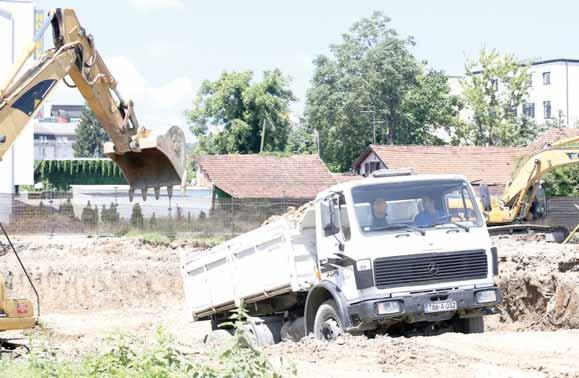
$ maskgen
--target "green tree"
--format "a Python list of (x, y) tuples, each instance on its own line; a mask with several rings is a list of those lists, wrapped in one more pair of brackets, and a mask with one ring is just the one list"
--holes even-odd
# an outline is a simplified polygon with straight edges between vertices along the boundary
[(449, 135), (457, 128), (460, 122), (458, 116), (464, 105), (459, 97), (451, 95), (447, 76), (442, 71), (430, 70), (423, 64), (420, 72), (417, 76), (415, 85), (406, 92), (400, 107), (400, 124), (397, 142), (404, 144), (412, 144), (441, 145), (445, 142), (435, 133), (440, 130), (445, 130)]
[(317, 131), (311, 127), (303, 120), (298, 124), (292, 125), (289, 135), (286, 150), (288, 153), (295, 154), (317, 154)]
[(109, 137), (105, 130), (97, 119), (93, 111), (87, 106), (85, 106), (82, 111), (80, 122), (75, 132), (76, 134), (76, 140), (73, 146), (74, 154), (75, 157), (104, 157), (103, 146), (104, 143), (109, 140)]
[(478, 59), (468, 61), (466, 67), (466, 78), (462, 81), (462, 85), (465, 103), (472, 112), (471, 120), (463, 124), (456, 131), (454, 138), (455, 143), (498, 146), (525, 145), (536, 137), (542, 129), (537, 127), (532, 119), (527, 117), (519, 111), (527, 97), (530, 84), (528, 73), (529, 67), (523, 65), (511, 54), (500, 55), (495, 49), (489, 50), (482, 48)]
[(203, 82), (195, 100), (192, 110), (188, 112), (188, 118), (192, 133), (199, 138), (195, 153), (219, 154), (240, 153), (260, 153), (262, 131), (265, 123), (265, 130), (264, 151), (285, 151), (290, 128), (289, 106), (295, 99), (289, 87), (289, 79), (282, 74), (280, 70), (276, 69), (272, 71), (264, 71), (262, 81), (252, 82), (253, 75), (251, 71), (223, 73), (219, 79), (213, 82), (209, 81)]
[(409, 50), (414, 44), (412, 37), (401, 37), (390, 25), (390, 19), (381, 12), (375, 12), (371, 17), (363, 19), (353, 25), (348, 33), (344, 34), (340, 43), (330, 46), (330, 56), (320, 55), (314, 61), (315, 69), (312, 84), (307, 93), (305, 117), (309, 125), (320, 133), (320, 155), (332, 170), (347, 170), (353, 161), (367, 145), (374, 142), (379, 143), (431, 144), (442, 142), (431, 135), (434, 130), (442, 126), (448, 127), (450, 119), (454, 120), (458, 111), (458, 100), (449, 95), (449, 89), (445, 76), (438, 72), (426, 70), (425, 65), (418, 62)]
[(545, 191), (548, 196), (579, 196), (579, 166), (573, 164), (572, 166), (557, 168), (544, 177), (544, 185)]

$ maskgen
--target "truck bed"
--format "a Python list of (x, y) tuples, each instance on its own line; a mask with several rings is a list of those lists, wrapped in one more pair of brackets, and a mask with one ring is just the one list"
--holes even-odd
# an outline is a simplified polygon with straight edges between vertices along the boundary
[(239, 236), (207, 251), (190, 255), (185, 253), (181, 256), (182, 272), (187, 308), (192, 314), (194, 319), (202, 319), (214, 314), (228, 311), (236, 307), (242, 299), (245, 303), (252, 303), (281, 294), (307, 290), (316, 279), (315, 232), (312, 212), (311, 219), (296, 223), (283, 218), (275, 222)]

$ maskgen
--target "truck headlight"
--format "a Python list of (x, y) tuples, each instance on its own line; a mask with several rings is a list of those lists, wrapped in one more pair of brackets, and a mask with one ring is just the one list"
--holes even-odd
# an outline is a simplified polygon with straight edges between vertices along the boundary
[(360, 260), (356, 261), (356, 267), (357, 271), (361, 272), (362, 271), (366, 271), (371, 269), (371, 260), (369, 259), (362, 259), (364, 260)]
[(485, 290), (481, 291), (476, 292), (476, 302), (480, 304), (495, 302), (497, 301), (497, 297), (496, 292), (495, 290)]
[(386, 302), (381, 302), (377, 304), (377, 310), (379, 315), (383, 315), (399, 313), (402, 312), (401, 307), (401, 302), (397, 301), (388, 301)]

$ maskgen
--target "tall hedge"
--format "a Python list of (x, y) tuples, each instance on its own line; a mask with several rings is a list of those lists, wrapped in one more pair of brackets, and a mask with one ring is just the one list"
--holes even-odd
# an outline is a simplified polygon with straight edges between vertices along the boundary
[(112, 160), (106, 159), (84, 159), (82, 160), (45, 160), (38, 163), (35, 170), (35, 182), (43, 182), (58, 190), (69, 190), (71, 185), (126, 185), (127, 183), (122, 173), (119, 168)]

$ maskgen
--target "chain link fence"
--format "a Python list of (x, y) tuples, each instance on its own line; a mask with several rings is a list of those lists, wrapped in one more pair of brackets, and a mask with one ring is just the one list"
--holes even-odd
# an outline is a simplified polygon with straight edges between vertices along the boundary
[(546, 216), (543, 220), (543, 223), (552, 226), (562, 226), (566, 228), (570, 231), (574, 229), (579, 223), (579, 201), (579, 197), (553, 197), (547, 199), (547, 209)]
[[(132, 230), (167, 234), (186, 233), (198, 233), (210, 235), (236, 235), (255, 229), (271, 216), (285, 213), (291, 207), (297, 208), (311, 199), (214, 199), (210, 197), (188, 198), (177, 195), (170, 200), (166, 197), (157, 202), (153, 197), (145, 202), (136, 197), (132, 204), (124, 193), (115, 193), (114, 197), (100, 193), (93, 193), (89, 196), (83, 195), (76, 195), (70, 192), (45, 192), (41, 193), (25, 193), (16, 196), (0, 195), (0, 220), (12, 234), (50, 234), (71, 233), (105, 235), (122, 235)], [(579, 210), (575, 205), (579, 205), (579, 197), (554, 197), (547, 200), (547, 212), (541, 223), (553, 226), (563, 226), (572, 231), (579, 223)]]
[(42, 193), (24, 193), (16, 196), (0, 195), (0, 220), (11, 234), (54, 234), (71, 233), (105, 235), (123, 235), (130, 231), (157, 232), (165, 234), (196, 233), (211, 235), (236, 235), (257, 228), (271, 216), (285, 213), (291, 207), (299, 207), (311, 199), (224, 199), (198, 198), (194, 201), (177, 195), (170, 200), (167, 198), (156, 201), (153, 197), (145, 201), (136, 198), (132, 203), (120, 193), (116, 194), (114, 199), (109, 196), (76, 196), (69, 192), (44, 192)]

